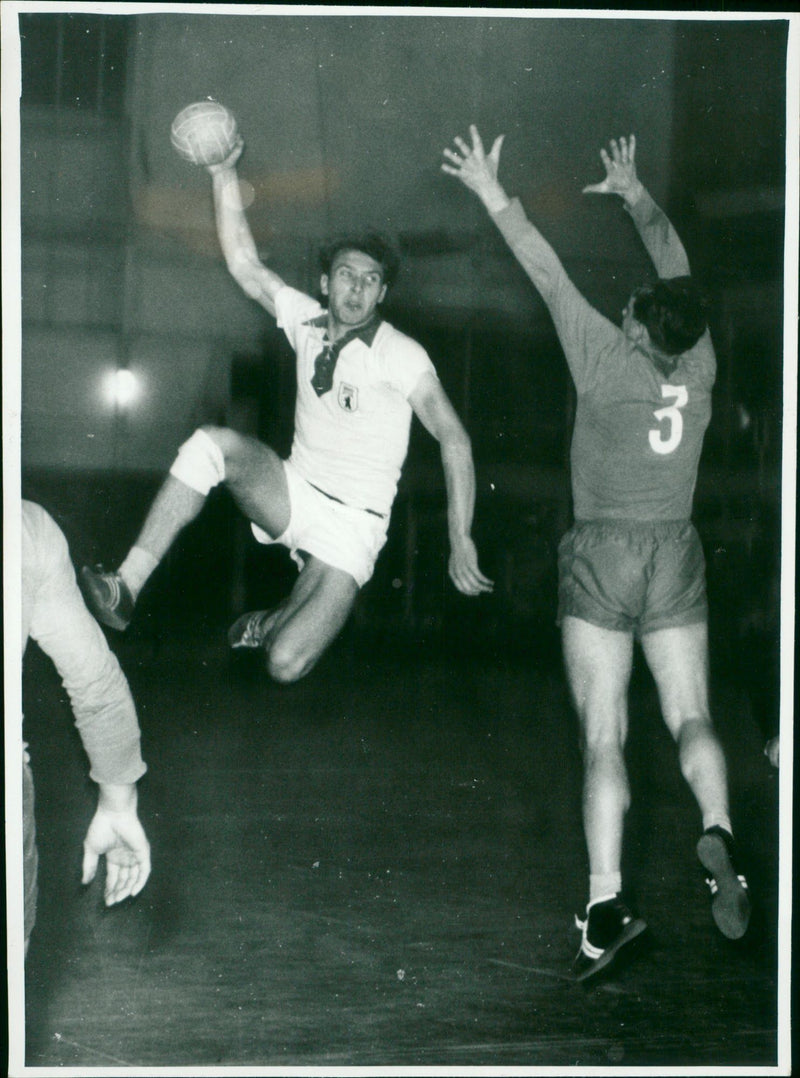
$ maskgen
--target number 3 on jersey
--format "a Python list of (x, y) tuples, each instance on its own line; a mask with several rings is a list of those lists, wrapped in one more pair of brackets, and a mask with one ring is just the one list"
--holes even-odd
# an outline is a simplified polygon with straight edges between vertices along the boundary
[(672, 453), (680, 443), (683, 431), (683, 418), (680, 411), (688, 402), (688, 393), (685, 386), (662, 385), (662, 396), (667, 400), (674, 397), (674, 402), (663, 408), (655, 411), (654, 415), (660, 426), (649, 431), (649, 442), (653, 451), (661, 455), (666, 455)]

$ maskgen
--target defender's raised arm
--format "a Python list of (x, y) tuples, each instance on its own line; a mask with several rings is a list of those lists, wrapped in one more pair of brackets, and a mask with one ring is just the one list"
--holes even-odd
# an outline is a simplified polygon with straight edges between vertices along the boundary
[[(588, 365), (586, 350), (582, 345), (590, 325), (594, 340), (604, 342), (616, 334), (617, 330), (609, 321), (591, 307), (570, 279), (558, 255), (536, 226), (528, 218), (518, 198), (508, 196), (498, 178), (499, 158), (504, 136), (496, 137), (489, 155), (485, 153), (482, 141), (475, 125), (470, 125), (471, 146), (459, 136), (454, 139), (455, 150), (445, 148), (442, 170), (456, 177), (478, 196), (519, 263), (541, 295), (549, 309), (576, 385), (584, 380)], [(591, 352), (595, 358), (603, 352), (602, 347)]]
[(635, 163), (636, 139), (632, 134), (628, 139), (610, 140), (610, 153), (601, 147), (600, 154), (606, 173), (605, 179), (596, 184), (588, 185), (583, 189), (583, 194), (614, 194), (622, 197), (626, 208), (630, 213), (660, 278), (671, 278), (685, 276), (690, 273), (689, 262), (684, 247), (669, 220), (638, 178)]
[(455, 151), (445, 147), (443, 153), (448, 163), (443, 163), (441, 167), (444, 172), (456, 176), (471, 190), (477, 194), (490, 213), (498, 212), (507, 207), (510, 201), (498, 179), (499, 158), (505, 136), (501, 135), (496, 138), (487, 157), (485, 153), (483, 142), (474, 123), (470, 128), (472, 144), (471, 148), (459, 135), (454, 138)]
[(456, 177), (478, 196), (502, 234), (522, 267), (549, 304), (557, 286), (566, 276), (562, 265), (554, 250), (539, 231), (527, 217), (518, 199), (509, 197), (498, 178), (499, 161), (504, 135), (497, 136), (490, 152), (486, 154), (479, 132), (474, 124), (470, 126), (471, 146), (458, 135), (454, 140), (455, 151), (447, 147), (443, 152), (446, 162), (441, 165), (442, 171)]

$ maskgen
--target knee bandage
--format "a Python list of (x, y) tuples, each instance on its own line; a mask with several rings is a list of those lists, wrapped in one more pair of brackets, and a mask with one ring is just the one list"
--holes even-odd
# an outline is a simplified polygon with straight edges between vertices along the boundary
[(222, 451), (216, 442), (202, 429), (198, 429), (180, 446), (177, 457), (170, 469), (170, 474), (190, 488), (205, 496), (211, 489), (225, 479), (225, 461)]

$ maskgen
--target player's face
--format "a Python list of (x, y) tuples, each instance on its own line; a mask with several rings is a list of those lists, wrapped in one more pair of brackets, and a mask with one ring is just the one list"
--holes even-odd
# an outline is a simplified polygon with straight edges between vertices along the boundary
[(336, 323), (351, 329), (366, 323), (371, 319), (377, 306), (384, 298), (387, 287), (383, 280), (383, 271), (380, 263), (364, 252), (353, 250), (344, 250), (336, 253), (329, 275), (323, 275), (321, 279), (321, 290), (328, 298), (329, 312)]

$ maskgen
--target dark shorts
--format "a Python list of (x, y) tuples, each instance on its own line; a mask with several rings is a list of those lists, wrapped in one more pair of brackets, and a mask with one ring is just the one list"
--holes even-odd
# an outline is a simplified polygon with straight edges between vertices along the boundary
[(693, 525), (688, 521), (647, 522), (602, 520), (575, 524), (559, 545), (559, 595), (558, 624), (567, 616), (573, 616), (603, 628), (641, 635), (656, 630), (704, 622), (708, 618), (704, 555), (699, 537)]

